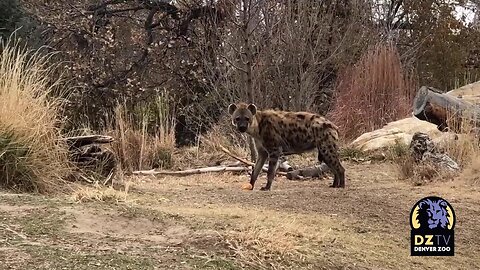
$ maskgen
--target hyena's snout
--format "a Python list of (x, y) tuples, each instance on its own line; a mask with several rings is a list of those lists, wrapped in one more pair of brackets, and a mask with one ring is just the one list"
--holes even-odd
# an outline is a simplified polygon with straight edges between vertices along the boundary
[(247, 131), (248, 127), (247, 125), (240, 125), (238, 126), (237, 127), (238, 131), (243, 133)]

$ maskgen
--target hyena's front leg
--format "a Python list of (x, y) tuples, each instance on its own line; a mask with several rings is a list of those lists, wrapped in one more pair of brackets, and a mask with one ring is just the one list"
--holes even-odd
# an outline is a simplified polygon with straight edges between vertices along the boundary
[(280, 149), (272, 149), (269, 153), (269, 162), (267, 174), (267, 185), (261, 188), (262, 191), (269, 191), (271, 188), (271, 186), (275, 177), (276, 171), (278, 167), (278, 161), (281, 153)]
[(262, 169), (263, 165), (265, 162), (268, 156), (268, 153), (263, 149), (257, 149), (258, 154), (256, 163), (255, 163), (253, 171), (251, 175), (250, 184), (251, 189), (253, 190), (255, 183)]

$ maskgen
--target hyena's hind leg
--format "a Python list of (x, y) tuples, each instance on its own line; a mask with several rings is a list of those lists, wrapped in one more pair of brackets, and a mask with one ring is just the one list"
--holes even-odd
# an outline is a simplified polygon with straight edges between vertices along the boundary
[(334, 175), (334, 179), (333, 184), (329, 187), (340, 188), (345, 188), (345, 170), (340, 161), (337, 145), (333, 142), (329, 142), (328, 140), (323, 142), (317, 146), (318, 152), (318, 159), (320, 163), (324, 162), (328, 166), (330, 170)]

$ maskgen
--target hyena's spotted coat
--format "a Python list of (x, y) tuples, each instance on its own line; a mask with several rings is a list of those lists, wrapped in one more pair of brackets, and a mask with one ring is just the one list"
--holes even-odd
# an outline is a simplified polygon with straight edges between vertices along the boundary
[(262, 111), (258, 110), (254, 104), (238, 103), (240, 104), (231, 104), (228, 109), (229, 113), (232, 117), (232, 122), (241, 133), (245, 132), (254, 138), (258, 153), (258, 158), (251, 176), (250, 185), (249, 189), (253, 189), (256, 180), (268, 157), (269, 159), (267, 177), (267, 184), (260, 190), (270, 190), (278, 165), (278, 160), (281, 155), (285, 155), (298, 154), (316, 149), (318, 150), (318, 160), (326, 163), (334, 175), (334, 180), (331, 187), (341, 188), (345, 188), (345, 170), (341, 164), (338, 151), (338, 129), (332, 122), (319, 115), (307, 112), (292, 112), (272, 110), (266, 110)]

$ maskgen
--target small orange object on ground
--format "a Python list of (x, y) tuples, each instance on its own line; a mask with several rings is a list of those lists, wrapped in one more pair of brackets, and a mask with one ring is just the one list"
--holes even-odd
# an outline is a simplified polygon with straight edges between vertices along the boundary
[(249, 183), (247, 183), (243, 185), (242, 188), (242, 189), (247, 190), (253, 190), (253, 188), (251, 184)]

